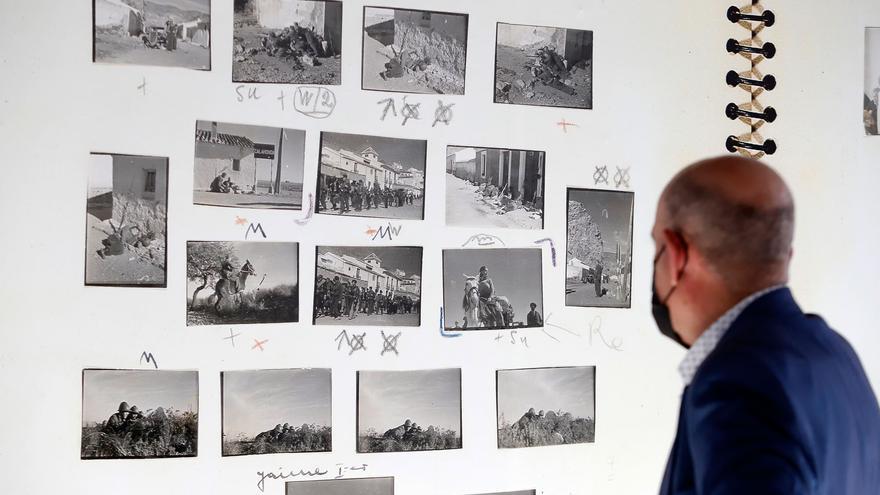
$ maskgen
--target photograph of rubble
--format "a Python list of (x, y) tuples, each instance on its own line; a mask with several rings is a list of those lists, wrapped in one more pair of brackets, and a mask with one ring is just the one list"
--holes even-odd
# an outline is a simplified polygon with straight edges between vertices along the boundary
[(357, 371), (357, 452), (364, 453), (442, 450), (462, 448), (461, 409), (461, 369), (445, 369), (381, 371)]
[(574, 367), (515, 369), (500, 370), (496, 371), (498, 448), (514, 448), (584, 443), (592, 443), (595, 438), (595, 365)]
[(544, 171), (545, 153), (541, 151), (510, 149), (448, 146), (446, 161), (446, 225), (461, 227), (493, 227), (527, 229), (542, 229), (544, 211)]
[(305, 131), (261, 126), (201, 121), (196, 121), (193, 193), (193, 204), (233, 207), (300, 210), (302, 207)]
[(425, 174), (427, 141), (419, 140), (326, 132), (321, 132), (321, 151), (317, 184), (318, 200), (315, 212), (322, 214), (401, 219), (424, 219)]
[(86, 216), (85, 285), (149, 287), (166, 287), (166, 251), (168, 159), (163, 157), (94, 153), (90, 156)]
[(373, 478), (354, 478), (321, 480), (289, 481), (285, 483), (285, 495), (394, 495), (394, 477), (375, 477)]
[(632, 249), (634, 192), (568, 188), (565, 299), (565, 306), (629, 308), (631, 304), (632, 266)]
[(584, 109), (592, 109), (592, 83), (593, 31), (540, 26), (497, 23), (495, 77), (495, 103), (504, 103)]
[(82, 373), (81, 459), (165, 458), (170, 457), (196, 457), (198, 448), (198, 371), (85, 369)]
[(342, 2), (326, 0), (235, 0), (233, 20), (232, 82), (341, 85), (342, 16)]
[(411, 93), (464, 95), (468, 21), (468, 15), (462, 14), (395, 8), (368, 7), (364, 7), (362, 78), (362, 89)]
[(423, 247), (389, 246), (355, 247), (333, 246), (317, 246), (313, 323), (317, 325), (396, 326), (418, 327), (420, 323), (422, 257)]
[(332, 450), (331, 433), (331, 369), (304, 369), (250, 370), (221, 372), (222, 456), (230, 456), (277, 453), (328, 452)]
[(201, 70), (211, 70), (211, 0), (93, 0), (93, 62), (178, 67)]

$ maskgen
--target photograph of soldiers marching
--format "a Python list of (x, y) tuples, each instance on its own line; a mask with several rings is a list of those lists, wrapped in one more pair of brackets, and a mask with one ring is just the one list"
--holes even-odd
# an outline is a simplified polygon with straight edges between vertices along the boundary
[(448, 146), (446, 160), (446, 224), (450, 226), (475, 227), (494, 227), (528, 229), (543, 229), (545, 152), (512, 149)]
[(422, 247), (358, 247), (318, 246), (316, 250), (316, 273), (313, 320), (315, 325), (400, 326), (420, 326), (422, 254)]
[(82, 410), (81, 459), (118, 458), (193, 457), (197, 455), (198, 413), (198, 371), (85, 369), (82, 373)]
[(328, 132), (321, 132), (321, 151), (317, 189), (318, 193), (317, 213), (366, 217), (405, 219), (423, 219), (425, 181), (426, 141)]
[(632, 192), (569, 188), (568, 193), (565, 299), (565, 306), (630, 308), (631, 303), (632, 267), (632, 228), (634, 196)]
[(494, 248), (490, 249), (452, 249), (443, 251), (443, 303), (444, 325), (446, 329), (478, 330), (519, 328), (543, 326), (542, 272), (542, 250), (537, 248)]

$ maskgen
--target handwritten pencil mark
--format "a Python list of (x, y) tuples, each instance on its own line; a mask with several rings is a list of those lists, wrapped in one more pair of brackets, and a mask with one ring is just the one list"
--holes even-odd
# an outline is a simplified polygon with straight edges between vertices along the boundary
[(381, 334), (384, 341), (383, 345), (383, 349), (380, 355), (385, 355), (386, 352), (392, 352), (396, 355), (400, 355), (399, 354), (397, 347), (399, 339), (402, 333), (401, 331), (396, 334), (392, 334), (386, 335), (383, 329)]
[(438, 105), (435, 110), (434, 121), (431, 127), (435, 127), (439, 123), (449, 125), (453, 117), (452, 107), (456, 104), (452, 103), (446, 106), (442, 100), (438, 100)]
[(140, 358), (140, 363), (143, 364), (145, 360), (148, 364), (152, 363), (153, 364), (155, 369), (158, 369), (158, 364), (155, 358), (152, 353), (149, 353), (145, 351), (142, 354)]

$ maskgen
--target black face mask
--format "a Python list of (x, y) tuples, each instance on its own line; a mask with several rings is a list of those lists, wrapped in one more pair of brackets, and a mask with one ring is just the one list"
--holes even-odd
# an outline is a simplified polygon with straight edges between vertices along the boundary
[[(654, 262), (654, 274), (652, 278), (652, 314), (659, 331), (665, 336), (673, 340), (688, 350), (691, 346), (684, 342), (681, 337), (675, 330), (672, 325), (670, 312), (666, 303), (669, 299), (677, 286), (673, 286), (669, 291), (665, 297), (661, 299), (658, 294), (655, 283), (656, 273), (656, 265), (663, 253), (666, 246), (664, 245), (655, 257)], [(679, 274), (679, 278), (684, 269), (683, 266)], [(684, 263), (686, 267), (687, 259)]]

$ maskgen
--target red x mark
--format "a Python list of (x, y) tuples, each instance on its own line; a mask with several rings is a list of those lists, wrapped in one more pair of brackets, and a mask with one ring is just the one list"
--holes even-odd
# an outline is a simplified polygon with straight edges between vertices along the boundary
[(261, 341), (254, 339), (255, 344), (252, 346), (252, 350), (258, 348), (262, 351), (264, 350), (263, 345), (269, 341), (269, 339), (264, 339), (266, 340)]
[(247, 219), (236, 216), (236, 220), (235, 221), (236, 225), (243, 225), (247, 224)]

